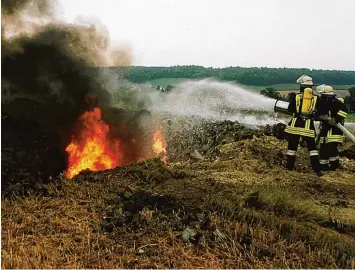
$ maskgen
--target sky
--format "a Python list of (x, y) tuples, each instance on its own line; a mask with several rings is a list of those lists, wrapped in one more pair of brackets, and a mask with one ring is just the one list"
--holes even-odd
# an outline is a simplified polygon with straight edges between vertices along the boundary
[(355, 0), (349, 0), (160, 0), (59, 0), (60, 5), (56, 13), (59, 18), (68, 22), (73, 22), (83, 18), (99, 22), (107, 27), (113, 45), (128, 46), (133, 50), (133, 65), (154, 66), (195, 65), (210, 67), (242, 66), (247, 67), (284, 67), (324, 69), (355, 70)]

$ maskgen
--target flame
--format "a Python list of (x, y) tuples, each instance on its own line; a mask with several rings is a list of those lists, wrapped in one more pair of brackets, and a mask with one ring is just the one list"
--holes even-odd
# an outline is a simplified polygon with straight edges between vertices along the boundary
[(153, 133), (153, 144), (152, 149), (155, 154), (161, 157), (161, 159), (166, 165), (168, 161), (167, 151), (166, 150), (167, 144), (163, 134), (163, 127), (164, 126), (160, 125), (157, 130)]
[[(83, 113), (78, 120), (78, 133), (74, 133), (72, 140), (65, 150), (68, 154), (68, 167), (64, 175), (69, 179), (71, 179), (82, 171), (88, 169), (94, 171), (109, 169), (128, 164), (124, 161), (123, 147), (118, 139), (112, 138), (109, 136), (110, 128), (101, 118), (101, 112), (100, 108), (94, 108), (94, 110)], [(159, 156), (166, 165), (168, 161), (167, 151), (166, 148), (167, 144), (163, 134), (163, 126), (159, 125), (157, 129), (153, 134), (153, 141), (152, 150), (155, 156)], [(134, 159), (127, 162), (142, 161), (149, 157), (138, 155)], [(135, 137), (130, 141), (134, 145), (137, 143)]]
[(94, 108), (94, 111), (88, 111), (82, 114), (79, 119), (79, 124), (83, 126), (83, 127), (79, 134), (73, 138), (70, 144), (66, 147), (66, 151), (69, 155), (68, 160), (68, 167), (65, 173), (65, 176), (70, 179), (76, 175), (81, 171), (87, 169), (93, 170), (93, 171), (113, 168), (121, 165), (120, 142), (116, 139), (108, 139), (108, 134), (110, 130), (109, 126), (101, 119), (101, 112), (100, 108)]

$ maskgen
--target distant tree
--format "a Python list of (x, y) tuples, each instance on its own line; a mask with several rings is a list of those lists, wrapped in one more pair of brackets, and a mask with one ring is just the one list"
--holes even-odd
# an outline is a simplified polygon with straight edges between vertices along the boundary
[(313, 70), (307, 69), (281, 68), (249, 67), (251, 68), (239, 67), (213, 68), (205, 68), (201, 66), (195, 66), (152, 67), (132, 66), (134, 67), (115, 67), (110, 69), (116, 70), (127, 79), (133, 82), (139, 83), (161, 78), (184, 78), (197, 79), (213, 77), (219, 80), (234, 81), (241, 84), (250, 85), (256, 85), (261, 86), (277, 84), (295, 84), (298, 77), (304, 74), (311, 76), (315, 82), (323, 82), (330, 85), (355, 85), (355, 71), (325, 70)]
[(278, 93), (276, 89), (271, 87), (267, 87), (267, 88), (261, 90), (260, 93), (261, 94), (263, 95), (271, 98), (283, 100), (282, 96)]

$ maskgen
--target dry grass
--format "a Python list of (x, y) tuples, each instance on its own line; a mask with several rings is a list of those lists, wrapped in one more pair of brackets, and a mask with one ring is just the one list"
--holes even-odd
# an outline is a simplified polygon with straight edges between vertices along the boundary
[[(2, 268), (233, 268), (355, 268), (355, 223), (351, 215), (355, 209), (355, 184), (353, 180), (355, 161), (350, 161), (347, 169), (341, 172), (332, 172), (319, 179), (309, 170), (307, 153), (301, 150), (296, 172), (286, 172), (281, 168), (285, 146), (272, 138), (263, 137), (222, 146), (220, 159), (216, 162), (191, 162), (173, 163), (166, 167), (156, 159), (122, 168), (95, 173), (85, 172), (73, 180), (59, 179), (55, 184), (45, 185), (44, 194), (2, 199)], [(188, 242), (184, 241), (182, 234), (188, 227), (197, 233)]]

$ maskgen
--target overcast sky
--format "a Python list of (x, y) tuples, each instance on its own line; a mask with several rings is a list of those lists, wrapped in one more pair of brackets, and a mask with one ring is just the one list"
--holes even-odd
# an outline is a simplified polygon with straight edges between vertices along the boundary
[(132, 47), (134, 58), (134, 65), (159, 66), (184, 65), (197, 65), (218, 67), (237, 66), (298, 67), (325, 69), (355, 70), (355, 0), (349, 0), (161, 0), (60, 0), (61, 8), (57, 15), (68, 21), (74, 21), (80, 16), (94, 18), (107, 27), (113, 44), (125, 43)]

